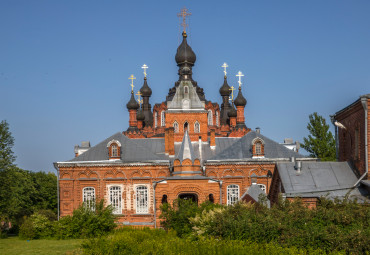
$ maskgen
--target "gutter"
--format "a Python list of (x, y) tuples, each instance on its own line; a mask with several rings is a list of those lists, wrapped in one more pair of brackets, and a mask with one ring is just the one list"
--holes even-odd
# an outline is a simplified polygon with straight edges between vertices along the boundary
[(368, 114), (367, 101), (367, 97), (362, 97), (361, 100), (362, 105), (364, 109), (365, 115), (365, 164), (366, 170), (365, 168), (365, 172), (367, 175), (369, 170), (368, 159)]
[(59, 222), (60, 216), (60, 205), (59, 190), (59, 170), (58, 165), (57, 163), (53, 163), (55, 170), (56, 168), (57, 174), (57, 218)]
[(158, 183), (165, 181), (165, 179), (158, 181), (154, 181), (153, 184), (153, 196), (154, 212), (154, 228), (157, 228), (156, 215), (156, 204), (155, 189)]

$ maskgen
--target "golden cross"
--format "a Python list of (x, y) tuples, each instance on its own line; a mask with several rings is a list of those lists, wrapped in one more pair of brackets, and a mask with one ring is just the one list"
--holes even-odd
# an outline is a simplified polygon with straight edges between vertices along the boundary
[(189, 10), (185, 7), (183, 8), (182, 8), (180, 13), (177, 14), (178, 17), (182, 17), (182, 23), (180, 24), (183, 28), (183, 32), (186, 32), (186, 26), (187, 28), (188, 24), (186, 24), (186, 17), (191, 15), (191, 13), (190, 12), (186, 12)]
[(228, 66), (226, 62), (220, 67), (223, 67), (224, 69), (224, 73), (226, 77), (227, 71), (226, 70)]
[(145, 64), (140, 68), (144, 69), (144, 73), (145, 79), (147, 75), (146, 70), (147, 68), (148, 70), (148, 66)]
[(242, 83), (241, 81), (241, 77), (245, 76), (244, 75), (241, 71), (239, 71), (236, 76), (239, 77), (239, 81), (238, 82), (240, 88)]
[(141, 100), (141, 95), (142, 95), (140, 91), (139, 91), (135, 94), (139, 97), (138, 98), (137, 100), (139, 104), (141, 107), (141, 105), (143, 102), (142, 98)]
[(235, 89), (232, 85), (231, 88), (228, 90), (231, 90), (232, 94), (231, 92), (231, 99), (228, 100), (234, 101), (233, 100), (234, 97), (233, 92)]
[(129, 85), (132, 87), (132, 91), (133, 93), (134, 83), (133, 85), (133, 80), (136, 79), (133, 74), (127, 79), (130, 79), (131, 80), (131, 84)]

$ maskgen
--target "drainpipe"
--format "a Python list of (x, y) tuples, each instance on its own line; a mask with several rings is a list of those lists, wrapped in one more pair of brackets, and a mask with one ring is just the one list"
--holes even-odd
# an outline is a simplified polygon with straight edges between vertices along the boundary
[(361, 97), (361, 102), (364, 109), (365, 121), (365, 164), (366, 170), (365, 168), (365, 173), (368, 173), (369, 169), (368, 162), (368, 115), (367, 100), (369, 100), (365, 97), (363, 97), (362, 99)]
[(153, 197), (154, 209), (154, 227), (157, 228), (156, 219), (156, 203), (155, 190), (157, 183), (155, 180), (153, 183), (153, 191), (154, 189), (153, 193)]
[(59, 169), (57, 165), (57, 163), (54, 163), (53, 165), (57, 172), (57, 218), (59, 222), (60, 216), (60, 205), (59, 190)]
[(220, 205), (222, 205), (222, 181), (219, 181), (220, 191)]
[(339, 141), (338, 140), (338, 127), (334, 124), (335, 122), (335, 115), (330, 115), (331, 121), (334, 126), (335, 130), (335, 139), (336, 153), (336, 157), (337, 161), (339, 161), (338, 148)]

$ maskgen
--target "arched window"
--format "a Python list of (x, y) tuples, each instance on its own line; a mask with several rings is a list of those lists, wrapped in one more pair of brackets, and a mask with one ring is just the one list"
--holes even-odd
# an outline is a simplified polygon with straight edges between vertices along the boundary
[(161, 114), (161, 126), (165, 126), (165, 111), (162, 111)]
[(184, 93), (187, 94), (189, 93), (189, 89), (188, 86), (184, 86)]
[(118, 146), (116, 144), (112, 144), (111, 147), (111, 157), (118, 157)]
[(162, 198), (161, 204), (162, 203), (163, 204), (168, 203), (167, 199), (167, 195), (163, 195)]
[(109, 201), (113, 208), (113, 213), (116, 214), (121, 214), (122, 212), (122, 203), (121, 198), (122, 200), (122, 194), (121, 187), (119, 186), (113, 186), (109, 188)]
[(149, 213), (148, 212), (148, 189), (146, 186), (142, 185), (136, 187), (136, 213), (141, 214)]
[(83, 188), (83, 200), (85, 207), (93, 211), (95, 210), (95, 189), (92, 187), (87, 187)]
[(262, 143), (258, 141), (258, 142), (255, 143), (255, 151), (256, 155), (261, 155), (262, 153)]
[(266, 185), (262, 184), (257, 184), (261, 190), (265, 192), (266, 194)]
[(188, 131), (188, 122), (185, 122), (184, 125), (184, 133), (187, 129)]
[(262, 158), (264, 157), (264, 142), (260, 137), (256, 137), (252, 142), (252, 151), (253, 157)]
[(213, 194), (209, 194), (209, 201), (212, 203), (214, 203), (214, 198)]
[(155, 127), (156, 129), (158, 125), (157, 121), (158, 123), (158, 113), (156, 112), (155, 111), (154, 116)]
[(232, 205), (236, 203), (239, 199), (239, 186), (234, 184), (227, 186), (227, 205)]
[(200, 125), (198, 121), (196, 121), (194, 125), (194, 132), (196, 133), (200, 133)]
[(175, 121), (173, 124), (175, 134), (176, 133), (180, 132), (179, 131), (179, 126), (177, 122)]
[(212, 126), (213, 124), (213, 115), (212, 110), (208, 110), (208, 125)]
[(220, 112), (216, 111), (216, 125), (218, 128), (219, 124), (219, 113)]

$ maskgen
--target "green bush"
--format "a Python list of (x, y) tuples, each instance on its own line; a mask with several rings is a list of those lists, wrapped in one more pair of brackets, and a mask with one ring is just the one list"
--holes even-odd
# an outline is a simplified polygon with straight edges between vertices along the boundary
[(52, 237), (54, 233), (53, 228), (53, 222), (49, 220), (46, 216), (40, 213), (35, 213), (29, 217), (26, 218), (20, 228), (19, 235), (20, 239), (36, 239), (43, 238)]
[[(294, 248), (296, 247), (285, 248), (275, 243), (269, 243), (269, 244), (238, 240), (226, 240), (211, 238), (205, 238), (197, 240), (192, 240), (188, 238), (179, 238), (174, 231), (166, 231), (158, 229), (152, 230), (147, 228), (140, 230), (125, 227), (117, 230), (108, 237), (90, 239), (82, 244), (84, 254), (93, 255), (103, 254), (107, 255), (112, 254), (125, 254), (129, 255), (142, 254), (161, 254), (165, 255), (174, 254), (189, 254), (194, 255), (199, 254), (203, 255), (212, 254), (268, 254), (324, 254), (323, 250), (317, 250), (309, 249), (309, 250)], [(341, 254), (337, 252), (335, 254)]]

